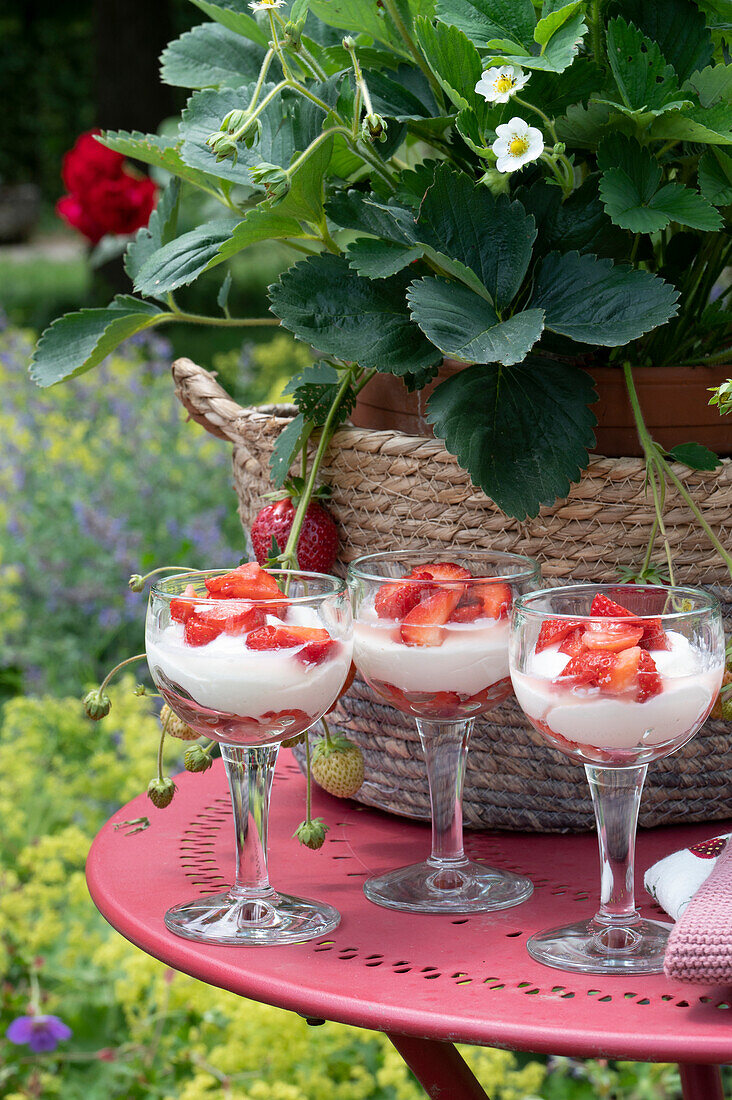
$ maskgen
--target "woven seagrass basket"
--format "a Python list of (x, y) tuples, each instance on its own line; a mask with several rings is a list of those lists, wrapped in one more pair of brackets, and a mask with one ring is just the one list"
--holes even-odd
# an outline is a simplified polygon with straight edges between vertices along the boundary
[[(341, 565), (367, 552), (408, 547), (451, 551), (485, 548), (523, 553), (540, 560), (548, 584), (617, 579), (617, 566), (636, 564), (643, 554), (653, 522), (653, 510), (646, 500), (643, 460), (595, 456), (567, 499), (542, 510), (537, 518), (520, 522), (504, 515), (470, 480), (439, 440), (345, 426), (334, 437), (321, 472), (334, 491), (329, 505), (341, 531)], [(584, 771), (541, 742), (512, 699), (476, 723), (468, 759), (463, 812), (467, 826), (544, 831), (571, 831), (591, 828), (594, 821)], [(426, 776), (414, 721), (377, 700), (358, 678), (335, 712), (336, 724), (363, 748), (367, 777), (357, 797), (361, 802), (407, 816), (430, 818)], [(226, 394), (211, 374), (186, 358), (172, 364), (177, 395), (193, 419), (213, 434), (232, 443), (234, 480), (242, 523), (247, 531), (270, 486), (269, 459), (275, 440), (295, 411), (287, 405), (243, 409)], [(639, 818), (644, 826), (732, 817), (732, 725), (710, 719), (697, 737), (675, 755), (651, 767)], [(732, 629), (732, 587), (723, 565), (706, 542), (684, 502), (672, 491), (668, 492), (665, 522), (679, 582), (711, 587), (723, 603), (726, 629)], [(714, 473), (696, 473), (677, 467), (704, 516), (727, 545), (732, 534), (732, 462), (726, 459)]]

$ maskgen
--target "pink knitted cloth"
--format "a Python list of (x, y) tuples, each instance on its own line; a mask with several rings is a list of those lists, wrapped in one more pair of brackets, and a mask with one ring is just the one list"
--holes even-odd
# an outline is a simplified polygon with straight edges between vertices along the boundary
[(710, 875), (697, 891), (671, 932), (665, 956), (664, 972), (669, 978), (692, 983), (711, 984), (732, 984), (732, 840), (729, 840)]

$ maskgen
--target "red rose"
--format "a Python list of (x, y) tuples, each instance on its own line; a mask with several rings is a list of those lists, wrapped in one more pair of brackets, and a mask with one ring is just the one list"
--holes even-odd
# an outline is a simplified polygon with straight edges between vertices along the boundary
[(104, 235), (105, 231), (103, 227), (99, 226), (89, 214), (77, 195), (66, 195), (57, 200), (56, 211), (61, 218), (88, 238), (91, 243), (96, 244)]
[(128, 235), (146, 225), (155, 205), (157, 194), (157, 187), (149, 177), (138, 178), (125, 173), (117, 179), (102, 179), (89, 188), (88, 192), (80, 198), (91, 220), (101, 227), (103, 234)]
[(98, 142), (94, 136), (102, 131), (96, 130), (81, 134), (72, 149), (64, 155), (62, 166), (62, 178), (67, 190), (73, 194), (83, 194), (87, 189), (101, 178), (115, 178), (122, 174), (124, 162), (122, 154), (109, 149)]

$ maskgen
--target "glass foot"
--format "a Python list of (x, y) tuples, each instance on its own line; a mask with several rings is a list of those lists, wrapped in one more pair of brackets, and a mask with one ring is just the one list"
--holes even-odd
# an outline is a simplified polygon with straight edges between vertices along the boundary
[(649, 974), (662, 972), (665, 949), (672, 926), (658, 921), (642, 920), (628, 927), (609, 927), (592, 919), (537, 933), (527, 941), (528, 952), (538, 962), (562, 970), (596, 974)]
[(273, 889), (265, 897), (254, 900), (239, 897), (229, 890), (181, 904), (168, 910), (164, 918), (166, 927), (175, 934), (198, 942), (228, 946), (274, 946), (307, 941), (321, 936), (335, 929), (340, 921), (340, 913), (328, 904), (276, 893)]
[(441, 862), (429, 860), (400, 868), (367, 880), (364, 884), (364, 893), (369, 900), (385, 908), (424, 913), (459, 913), (486, 912), (508, 908), (519, 904), (532, 895), (533, 885), (529, 879), (467, 860), (447, 867)]

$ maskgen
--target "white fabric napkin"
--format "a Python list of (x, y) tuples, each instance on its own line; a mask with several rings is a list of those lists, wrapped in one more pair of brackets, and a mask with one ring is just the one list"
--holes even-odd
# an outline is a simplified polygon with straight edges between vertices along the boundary
[(644, 881), (646, 890), (675, 921), (681, 917), (693, 897), (712, 872), (731, 834), (725, 834), (709, 839), (691, 847), (677, 851), (655, 863), (645, 872)]

